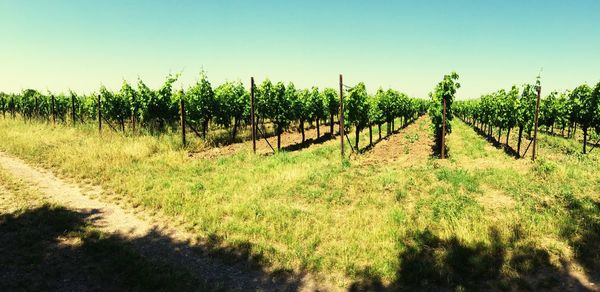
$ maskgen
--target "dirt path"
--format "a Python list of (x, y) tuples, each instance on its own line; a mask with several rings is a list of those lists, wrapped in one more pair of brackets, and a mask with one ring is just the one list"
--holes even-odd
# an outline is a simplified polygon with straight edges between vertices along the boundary
[(98, 187), (92, 187), (90, 191), (85, 191), (79, 186), (64, 181), (48, 171), (32, 167), (21, 160), (0, 152), (0, 166), (16, 177), (21, 179), (26, 183), (36, 187), (50, 200), (82, 213), (89, 214), (90, 223), (101, 231), (111, 234), (117, 234), (132, 243), (133, 248), (143, 256), (151, 260), (165, 262), (177, 268), (185, 268), (200, 280), (230, 290), (276, 290), (280, 291), (293, 290), (312, 290), (317, 289), (317, 285), (311, 276), (284, 273), (275, 274), (260, 268), (250, 269), (238, 264), (231, 266), (221, 261), (202, 254), (202, 247), (193, 234), (165, 226), (161, 226), (139, 218), (115, 205), (91, 199), (87, 196), (101, 193), (102, 189)]
[[(302, 136), (301, 132), (294, 130), (284, 132), (281, 136), (281, 146), (283, 151), (293, 151), (311, 147), (333, 141), (330, 138), (330, 127), (327, 125), (320, 125), (320, 138), (317, 140), (317, 134), (316, 127), (310, 128), (309, 129), (307, 124), (305, 131), (305, 142), (302, 144)], [(211, 159), (233, 155), (241, 151), (252, 151), (252, 141), (250, 140), (223, 146), (211, 148), (199, 152), (191, 153), (191, 156), (197, 158)], [(269, 145), (259, 133), (256, 144), (258, 154), (269, 154), (273, 153), (272, 146), (276, 151), (277, 145), (277, 136), (272, 136), (267, 138)], [(334, 128), (334, 133), (337, 133), (338, 129), (337, 124)]]
[(433, 140), (430, 134), (430, 124), (429, 117), (426, 115), (419, 118), (415, 121), (404, 128), (399, 130), (390, 136), (379, 141), (366, 153), (360, 158), (364, 164), (394, 163), (404, 167), (418, 165), (424, 165), (431, 156), (432, 152)]

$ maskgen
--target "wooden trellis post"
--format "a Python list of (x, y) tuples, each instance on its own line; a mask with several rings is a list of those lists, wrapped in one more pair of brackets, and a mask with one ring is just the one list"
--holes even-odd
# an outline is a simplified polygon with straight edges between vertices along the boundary
[(181, 127), (181, 131), (182, 145), (185, 146), (186, 146), (186, 116), (185, 105), (183, 96), (183, 92), (181, 95), (180, 104), (180, 109)]
[(16, 119), (16, 111), (15, 107), (14, 96), (11, 96), (11, 114), (13, 119)]
[(443, 109), (442, 128), (441, 147), (441, 159), (445, 159), (445, 145), (446, 125), (446, 99), (447, 98), (443, 97)]
[(537, 89), (537, 99), (536, 103), (535, 120), (534, 132), (533, 143), (532, 156), (532, 160), (535, 161), (536, 156), (537, 140), (538, 124), (539, 112), (540, 104), (541, 88), (541, 84)]
[(250, 93), (251, 101), (251, 133), (253, 149), (253, 152), (256, 153), (256, 129), (255, 108), (255, 88), (254, 79), (255, 78), (251, 77)]
[(101, 95), (98, 95), (97, 104), (98, 122), (98, 128), (100, 134), (102, 131), (102, 119), (101, 102)]
[(39, 118), (40, 114), (39, 116), (38, 98), (37, 93), (35, 96), (35, 107), (34, 114), (36, 118)]
[(132, 128), (132, 132), (135, 133), (136, 127), (136, 118), (137, 110), (135, 104), (136, 106), (136, 98), (135, 93), (133, 93), (132, 98), (132, 107), (133, 107), (131, 115)]
[(339, 126), (340, 137), (341, 151), (341, 155), (342, 159), (345, 157), (344, 152), (344, 135), (345, 137), (344, 128), (344, 117), (343, 96), (343, 77), (341, 73), (339, 76), (339, 88), (340, 92), (339, 111), (339, 120), (338, 118)]
[(71, 110), (72, 122), (73, 126), (75, 125), (76, 121), (75, 102), (75, 98), (73, 94), (71, 94)]
[(52, 117), (53, 125), (54, 127), (56, 123), (56, 119), (55, 102), (55, 96), (53, 95), (51, 95), (51, 99), (52, 113)]

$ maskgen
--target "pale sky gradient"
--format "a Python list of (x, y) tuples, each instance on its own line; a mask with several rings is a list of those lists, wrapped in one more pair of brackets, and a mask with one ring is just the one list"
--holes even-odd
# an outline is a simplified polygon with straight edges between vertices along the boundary
[(349, 86), (363, 80), (371, 92), (381, 86), (394, 88), (418, 97), (424, 97), (445, 74), (453, 70), (460, 74), (462, 87), (458, 93), (459, 98), (477, 97), (481, 94), (534, 80), (542, 67), (544, 91), (570, 89), (584, 82), (595, 85), (600, 79), (600, 0), (546, 1), (335, 1), (215, 0), (211, 1), (55, 0), (0, 0), (0, 91), (13, 92), (26, 88), (56, 91), (96, 91), (102, 83), (112, 89), (119, 88), (123, 78), (136, 83), (138, 75), (150, 86), (159, 86), (169, 72), (183, 72), (177, 87), (192, 85), (202, 67), (214, 85), (230, 80), (240, 79), (247, 84), (251, 75), (259, 81), (266, 77), (276, 81), (292, 81), (299, 87), (320, 86), (337, 87), (338, 73), (343, 73)]

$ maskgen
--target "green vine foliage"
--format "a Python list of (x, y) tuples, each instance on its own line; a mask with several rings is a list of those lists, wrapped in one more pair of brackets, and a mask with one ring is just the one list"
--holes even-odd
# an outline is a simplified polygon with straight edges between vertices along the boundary
[(0, 110), (2, 111), (3, 117), (6, 117), (6, 113), (8, 109), (8, 96), (6, 93), (2, 92), (0, 92)]
[[(130, 120), (153, 133), (159, 133), (179, 125), (179, 116), (180, 100), (184, 101), (188, 121), (190, 125), (201, 125), (205, 138), (210, 124), (220, 127), (231, 129), (231, 139), (235, 140), (238, 126), (250, 124), (250, 99), (249, 92), (240, 81), (223, 83), (214, 89), (205, 72), (201, 72), (198, 81), (185, 91), (183, 89), (176, 92), (173, 87), (180, 75), (168, 75), (162, 86), (156, 89), (151, 88), (138, 77), (137, 84), (133, 85), (124, 80), (117, 91), (113, 91), (103, 86), (95, 93), (84, 95), (78, 95), (74, 92), (56, 94), (54, 111), (58, 122), (71, 123), (72, 113), (75, 112), (75, 125), (84, 122), (96, 122), (98, 117), (98, 96), (100, 96), (102, 117), (115, 128), (124, 131)], [(339, 92), (331, 87), (320, 90), (316, 87), (308, 89), (297, 89), (293, 83), (285, 85), (281, 82), (273, 83), (266, 78), (256, 89), (256, 114), (260, 124), (271, 123), (279, 141), (282, 133), (288, 129), (293, 122), (298, 122), (304, 141), (304, 131), (306, 123), (330, 121), (330, 132), (334, 133), (334, 119), (339, 113)], [(413, 99), (398, 91), (381, 89), (373, 96), (368, 96), (364, 82), (360, 83), (345, 94), (345, 115), (346, 127), (353, 127), (359, 131), (368, 126), (379, 125), (402, 116), (405, 121), (424, 113), (428, 105), (426, 101)], [(10, 115), (13, 111), (26, 119), (34, 117), (49, 120), (52, 115), (52, 92), (44, 95), (34, 89), (28, 89), (16, 94), (0, 94), (0, 107)]]
[(123, 102), (128, 108), (123, 110), (127, 112), (126, 116), (130, 118), (136, 118), (138, 121), (141, 117), (141, 111), (142, 107), (141, 100), (137, 98), (137, 94), (135, 90), (128, 82), (124, 80), (121, 87), (120, 91), (120, 95), (123, 100)]
[(577, 105), (578, 113), (576, 116), (576, 122), (581, 125), (582, 128), (586, 129), (590, 127), (593, 123), (598, 103), (596, 99), (592, 94), (592, 90), (587, 84), (583, 84), (574, 89), (571, 94), (572, 98)]
[(22, 91), (21, 96), (16, 105), (18, 110), (23, 116), (25, 118), (31, 119), (38, 112), (38, 108), (37, 108), (40, 97), (41, 99), (41, 94), (37, 90), (31, 89), (26, 89)]
[(271, 108), (271, 112), (266, 116), (272, 120), (275, 125), (276, 131), (279, 136), (289, 125), (293, 117), (292, 111), (290, 111), (291, 105), (291, 101), (286, 98), (286, 90), (283, 82), (277, 82), (273, 88), (273, 94), (271, 95), (274, 99)]
[[(511, 128), (519, 127), (518, 151), (519, 151), (523, 132), (530, 134), (533, 129), (535, 121), (535, 109), (537, 101), (538, 88), (541, 90), (541, 83), (539, 77), (535, 84), (525, 84), (519, 94), (519, 87), (514, 86), (508, 91), (501, 90), (491, 94), (484, 95), (477, 100), (461, 101), (456, 106), (456, 111), (464, 119), (478, 125), (482, 129), (488, 129), (489, 135), (492, 127), (508, 130), (507, 139)], [(541, 99), (538, 126), (544, 128), (548, 131), (553, 131), (557, 126), (563, 135), (566, 127), (569, 133), (579, 124), (584, 132), (584, 140), (587, 140), (588, 130), (593, 128), (597, 134), (600, 129), (600, 83), (593, 89), (585, 84), (579, 86), (572, 90), (561, 93), (554, 91), (549, 93), (545, 98)]]
[(124, 122), (131, 117), (131, 112), (130, 97), (122, 93), (127, 93), (120, 91), (121, 92), (114, 93), (108, 90), (103, 86), (100, 88), (101, 104), (101, 109), (104, 116), (109, 120), (119, 123), (120, 127), (124, 129)]
[(310, 116), (311, 120), (317, 120), (326, 118), (327, 109), (325, 102), (324, 97), (319, 91), (317, 87), (313, 87), (310, 92), (309, 99), (309, 108)]
[(443, 107), (444, 99), (446, 102), (446, 134), (452, 133), (452, 128), (450, 123), (454, 117), (452, 107), (456, 91), (460, 88), (460, 83), (458, 83), (459, 75), (455, 72), (444, 76), (443, 80), (439, 83), (437, 85), (432, 93), (429, 94), (432, 102), (429, 110), (429, 114), (432, 122), (432, 127), (435, 138), (435, 148), (436, 152), (441, 152), (443, 113)]
[(361, 82), (359, 83), (348, 91), (348, 96), (344, 99), (345, 121), (344, 119), (345, 125), (349, 127), (353, 126), (356, 132), (355, 137), (355, 148), (358, 149), (359, 145), (359, 132), (369, 124), (369, 107), (368, 96), (365, 84)]
[(208, 125), (211, 120), (217, 113), (217, 101), (215, 97), (215, 94), (207, 77), (205, 72), (201, 72), (198, 82), (188, 90), (185, 95), (186, 103), (187, 117), (191, 122), (201, 124), (202, 126), (203, 137), (206, 137), (206, 133), (208, 129)]
[(293, 119), (298, 121), (300, 130), (302, 134), (302, 142), (306, 141), (305, 140), (304, 127), (306, 121), (310, 120), (310, 106), (309, 104), (311, 92), (307, 89), (297, 90), (293, 84), (291, 82), (286, 90), (286, 94), (290, 100), (291, 104), (291, 109), (293, 113)]
[(258, 89), (257, 108), (261, 118), (269, 119), (273, 123), (277, 137), (277, 148), (280, 149), (281, 143), (281, 135), (283, 132), (290, 124), (295, 115), (292, 109), (292, 100), (287, 98), (285, 86), (282, 81), (274, 84), (268, 79), (262, 83)]
[(593, 119), (593, 123), (596, 133), (600, 135), (600, 82), (598, 82), (595, 87), (592, 93), (592, 98), (596, 104), (595, 110), (595, 114)]
[(67, 116), (70, 110), (70, 96), (65, 95), (64, 93), (60, 93), (60, 94), (55, 95), (55, 112), (57, 119), (57, 121), (65, 123), (67, 122)]
[(368, 95), (366, 89), (365, 84), (362, 82), (350, 89), (347, 96), (344, 100), (345, 104), (344, 106), (345, 112), (345, 121), (346, 125), (350, 127), (352, 126), (356, 128), (361, 129), (368, 125), (369, 119), (369, 110)]
[(335, 116), (339, 114), (339, 98), (338, 94), (336, 90), (332, 88), (325, 88), (323, 91), (324, 100), (326, 105), (328, 115), (332, 116), (331, 117)]
[(304, 113), (305, 106), (303, 102), (300, 98), (301, 91), (297, 90), (293, 82), (289, 82), (285, 90), (285, 97), (289, 102), (291, 106), (289, 110), (291, 111), (290, 116), (291, 120), (298, 120), (302, 118), (305, 114)]
[(216, 123), (224, 127), (233, 127), (232, 132), (232, 138), (235, 139), (238, 127), (241, 123), (249, 120), (250, 105), (249, 98), (249, 92), (246, 90), (241, 82), (237, 81), (238, 82), (226, 82), (219, 86), (215, 90), (215, 108), (211, 110), (214, 114)]
[(163, 85), (156, 91), (149, 88), (140, 78), (138, 81), (138, 93), (136, 97), (139, 97), (141, 106), (141, 112), (140, 119), (142, 123), (154, 130), (163, 130), (168, 125), (172, 125), (178, 121), (178, 100), (173, 99), (173, 83), (177, 81), (179, 75), (169, 75)]
[(383, 124), (386, 120), (385, 112), (383, 110), (383, 102), (387, 99), (388, 95), (387, 92), (380, 88), (377, 91), (375, 95), (369, 97), (369, 123), (378, 125)]

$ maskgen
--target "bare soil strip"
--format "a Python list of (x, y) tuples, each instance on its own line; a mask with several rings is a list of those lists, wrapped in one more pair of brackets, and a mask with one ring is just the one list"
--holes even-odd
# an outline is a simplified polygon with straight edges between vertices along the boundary
[(297, 275), (289, 273), (273, 273), (260, 269), (250, 269), (246, 267), (226, 264), (219, 260), (203, 254), (201, 245), (193, 234), (167, 226), (160, 226), (147, 220), (143, 220), (115, 205), (91, 199), (87, 196), (103, 193), (100, 187), (94, 187), (89, 191), (85, 191), (80, 186), (66, 182), (48, 171), (32, 167), (21, 160), (0, 152), (0, 166), (16, 177), (28, 184), (36, 187), (50, 200), (82, 213), (90, 214), (91, 224), (103, 232), (121, 236), (131, 242), (134, 249), (143, 256), (153, 260), (165, 262), (176, 268), (184, 268), (199, 279), (225, 289), (242, 290), (309, 290), (318, 289), (316, 282), (310, 275)]
[[(433, 138), (429, 133), (429, 128), (430, 124), (428, 115), (424, 115), (404, 128), (399, 130), (395, 133), (376, 142), (372, 149), (363, 154), (361, 160), (366, 164), (376, 164), (393, 162), (403, 167), (419, 165), (425, 165), (426, 161), (432, 156)], [(379, 136), (374, 136), (374, 141)]]
[[(320, 125), (320, 138), (317, 139), (317, 133), (316, 128), (305, 128), (305, 142), (302, 144), (302, 133), (296, 130), (282, 133), (281, 138), (281, 146), (283, 151), (290, 151), (299, 150), (332, 141), (331, 140), (329, 125)], [(233, 155), (241, 151), (252, 151), (252, 141), (251, 140), (213, 148), (190, 154), (192, 157), (197, 158), (211, 159)], [(265, 155), (273, 153), (271, 146), (277, 151), (277, 136), (268, 137), (269, 145), (259, 132), (256, 143), (257, 153)], [(334, 124), (334, 134), (338, 132), (338, 126)]]

